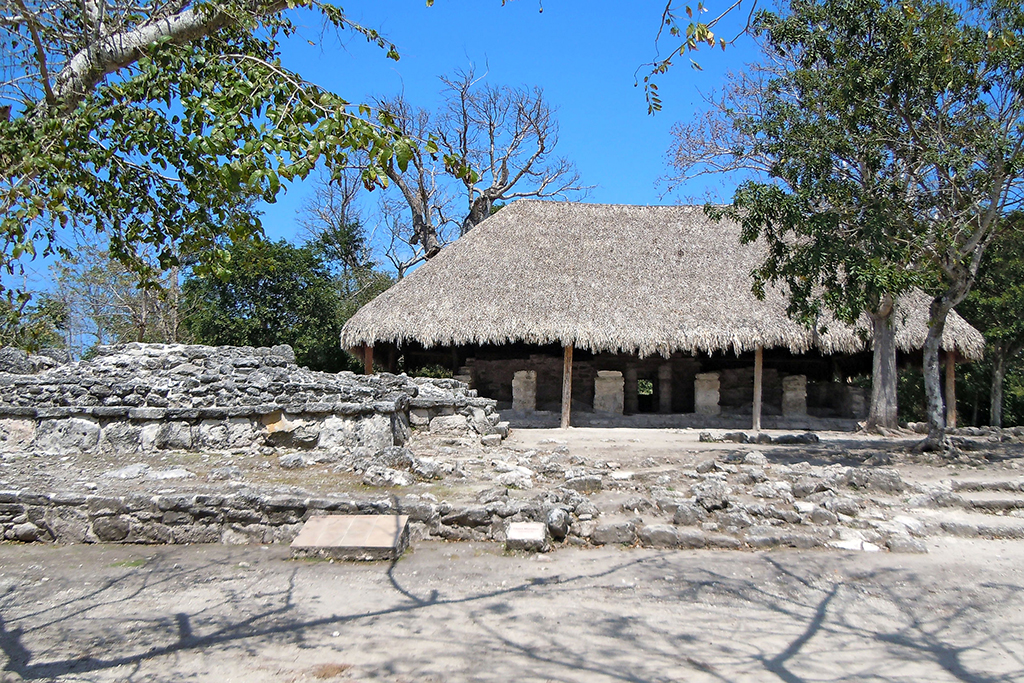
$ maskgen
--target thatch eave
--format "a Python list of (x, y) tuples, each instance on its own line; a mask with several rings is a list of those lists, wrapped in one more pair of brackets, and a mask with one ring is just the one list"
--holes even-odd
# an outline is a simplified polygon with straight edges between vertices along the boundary
[[(644, 207), (522, 200), (512, 203), (358, 311), (342, 328), (341, 343), (346, 348), (389, 343), (401, 346), (413, 341), (425, 347), (521, 343), (569, 345), (588, 351), (670, 356), (673, 352), (742, 354), (760, 348), (784, 348), (797, 355), (816, 349), (825, 354), (853, 354), (869, 349), (870, 326), (865, 316), (855, 327), (829, 321), (826, 333), (816, 334), (787, 317), (785, 295), (770, 289), (762, 302), (751, 294), (749, 274), (763, 252), (759, 244), (740, 245), (738, 225), (727, 221), (712, 223), (699, 207)], [(920, 349), (927, 333), (928, 297), (920, 291), (902, 298), (897, 311), (897, 347), (904, 352)], [(985, 339), (954, 312), (950, 313), (942, 346), (970, 360), (982, 357)]]

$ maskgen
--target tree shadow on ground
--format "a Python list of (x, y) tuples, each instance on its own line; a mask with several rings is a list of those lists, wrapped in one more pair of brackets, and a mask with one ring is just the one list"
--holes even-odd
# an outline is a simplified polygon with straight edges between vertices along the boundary
[[(178, 657), (237, 651), (256, 653), (271, 645), (313, 649), (324, 647), (323, 630), (336, 629), (352, 648), (390, 640), (419, 646), (382, 648), (376, 665), (381, 672), (415, 671), (422, 681), (446, 658), (445, 670), (454, 678), (470, 677), (481, 668), (497, 679), (570, 681), (593, 680), (648, 682), (675, 680), (888, 681), (939, 680), (992, 683), (1024, 680), (1024, 649), (1016, 635), (1024, 626), (1021, 607), (1024, 586), (1006, 582), (981, 583), (960, 590), (908, 569), (873, 568), (858, 573), (847, 571), (836, 554), (673, 552), (630, 551), (612, 556), (581, 553), (579, 563), (542, 577), (545, 564), (510, 585), (491, 585), (497, 577), (479, 577), (469, 551), (450, 545), (454, 561), (450, 578), (420, 579), (406, 562), (360, 566), (373, 579), (378, 608), (366, 609), (363, 600), (341, 614), (316, 615), (296, 591), (318, 573), (357, 571), (319, 563), (274, 562), (271, 580), (256, 586), (232, 580), (232, 549), (220, 549), (209, 558), (179, 566), (176, 553), (157, 550), (144, 569), (114, 571), (93, 586), (75, 585), (73, 573), (44, 585), (26, 582), (8, 584), (0, 594), (0, 649), (6, 660), (3, 669), (27, 681), (87, 677), (107, 672), (121, 680), (152, 679), (152, 669)], [(198, 594), (185, 608), (178, 598)], [(515, 558), (490, 557), (492, 566)]]

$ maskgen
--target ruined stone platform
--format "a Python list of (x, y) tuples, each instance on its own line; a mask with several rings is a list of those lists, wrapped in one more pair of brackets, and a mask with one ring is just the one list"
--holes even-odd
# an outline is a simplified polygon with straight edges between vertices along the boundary
[(291, 545), (294, 557), (321, 557), (348, 560), (391, 560), (400, 557), (409, 544), (408, 515), (323, 515), (311, 517), (304, 525)]

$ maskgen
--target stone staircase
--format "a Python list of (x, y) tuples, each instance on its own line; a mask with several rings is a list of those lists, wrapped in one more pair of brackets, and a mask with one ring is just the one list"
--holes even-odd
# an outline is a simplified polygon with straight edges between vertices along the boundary
[(951, 493), (941, 497), (939, 506), (929, 506), (913, 510), (911, 514), (921, 520), (930, 534), (969, 537), (979, 537), (999, 539), (1024, 539), (1024, 477), (997, 474), (989, 478), (954, 480), (950, 482)]

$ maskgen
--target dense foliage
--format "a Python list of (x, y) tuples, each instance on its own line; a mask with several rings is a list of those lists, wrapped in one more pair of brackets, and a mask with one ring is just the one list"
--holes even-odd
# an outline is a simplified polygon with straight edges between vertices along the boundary
[(183, 288), (185, 313), (182, 322), (196, 342), (205, 344), (266, 346), (289, 344), (293, 347), (298, 363), (313, 369), (334, 372), (350, 368), (351, 359), (339, 346), (340, 329), (345, 320), (359, 307), (391, 282), (372, 269), (362, 274), (363, 287), (345, 292), (346, 283), (340, 280), (312, 246), (297, 247), (286, 242), (257, 241), (234, 243), (228, 249), (230, 268), (224, 277), (196, 274), (185, 281)]
[[(1018, 3), (999, 0), (965, 3), (948, 0), (791, 0), (780, 13), (760, 12), (754, 28), (765, 49), (768, 64), (745, 84), (743, 107), (730, 112), (738, 145), (725, 154), (758, 159), (767, 178), (743, 182), (726, 213), (743, 223), (745, 240), (763, 239), (768, 245), (768, 256), (754, 274), (755, 290), (780, 281), (791, 291), (791, 313), (815, 325), (824, 307), (845, 321), (867, 311), (881, 318), (891, 313), (891, 301), (912, 286), (926, 287), (933, 296), (924, 359), (931, 443), (941, 438), (942, 422), (938, 352), (947, 313), (970, 291), (984, 251), (1008, 213), (1020, 203), (1024, 186), (1024, 90), (1022, 81), (1024, 13)], [(885, 327), (874, 325), (876, 343)]]
[(262, 233), (257, 213), (251, 211), (253, 197), (273, 202), (285, 180), (304, 177), (319, 163), (337, 169), (357, 150), (365, 165), (363, 182), (378, 183), (382, 165), (392, 161), (404, 169), (414, 143), (396, 134), (388, 118), (308, 83), (280, 62), (278, 39), (294, 31), (294, 15), (281, 13), (287, 8), (302, 7), (315, 12), (329, 28), (352, 30), (377, 43), (392, 57), (398, 56), (375, 32), (351, 25), (339, 7), (314, 0), (284, 3), (225, 0), (167, 3), (154, 0), (97, 2), (19, 0), (4, 5), (0, 31), (0, 268), (15, 272), (21, 257), (55, 252), (70, 253), (68, 234), (73, 229), (102, 232), (109, 238), (109, 253), (147, 282), (159, 271), (177, 264), (180, 253), (196, 254), (196, 273), (216, 273), (225, 266), (223, 244)]

